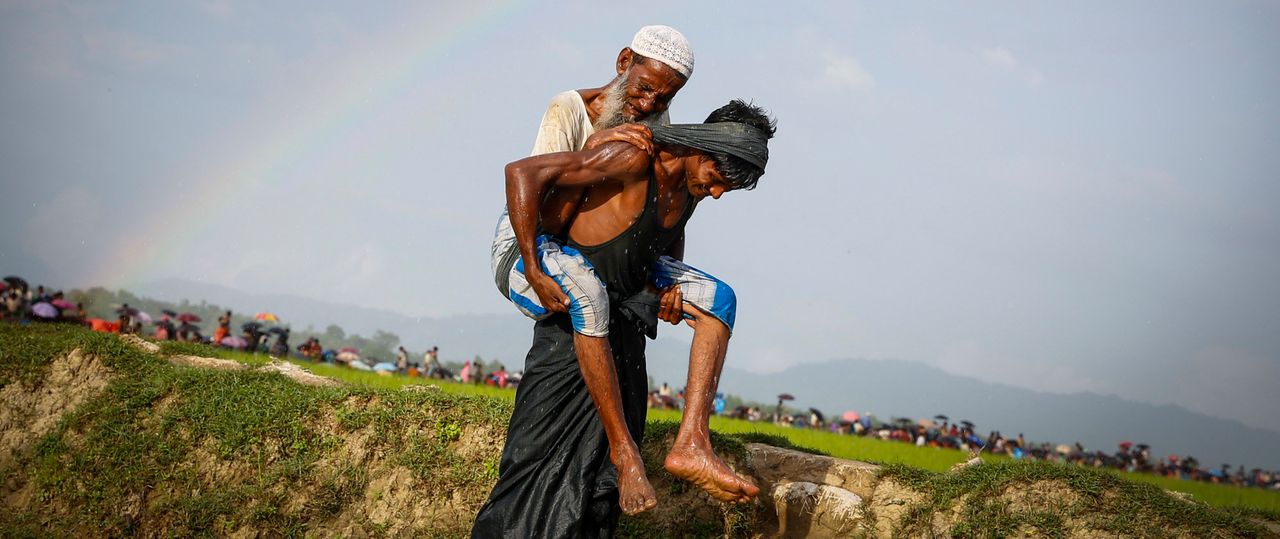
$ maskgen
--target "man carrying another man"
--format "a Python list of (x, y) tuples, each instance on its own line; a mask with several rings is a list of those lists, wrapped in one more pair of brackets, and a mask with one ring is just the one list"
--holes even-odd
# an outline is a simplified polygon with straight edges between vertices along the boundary
[[(617, 59), (618, 78), (604, 88), (559, 94), (548, 109), (533, 156), (507, 167), (509, 219), (504, 215), (494, 247), (494, 266), (500, 289), (519, 305), (536, 291), (537, 308), (563, 313), (574, 303), (561, 284), (584, 275), (545, 275), (548, 250), (577, 257), (607, 285), (607, 303), (596, 308), (625, 315), (607, 317), (608, 337), (585, 342), (577, 318), (547, 317), (538, 323), (504, 450), (499, 482), (477, 519), (473, 535), (560, 535), (612, 529), (619, 508), (615, 490), (621, 490), (621, 508), (631, 514), (656, 504), (634, 442), (642, 435), (647, 391), (643, 351), (645, 329), (633, 321), (657, 317), (675, 323), (684, 318), (695, 328), (689, 375), (690, 398), (675, 445), (664, 464), (673, 475), (696, 483), (722, 501), (746, 501), (758, 493), (757, 487), (730, 471), (711, 449), (706, 426), (733, 318), (732, 293), (723, 284), (680, 262), (684, 226), (698, 201), (736, 188), (752, 188), (764, 169), (772, 123), (759, 109), (737, 101), (716, 111), (702, 126), (652, 126), (656, 151), (648, 156), (648, 141), (634, 141), (634, 133), (603, 133), (582, 151), (537, 156), (543, 150), (579, 149), (595, 126), (608, 127), (608, 123), (660, 114), (693, 67), (684, 37), (668, 27), (646, 27)], [(681, 296), (709, 283), (713, 288), (703, 303), (684, 304)], [(656, 282), (664, 290), (661, 300), (644, 290)], [(513, 295), (515, 281), (523, 281), (525, 296)], [(605, 452), (620, 470), (616, 472), (604, 462)], [(551, 232), (564, 248), (538, 233)], [(728, 309), (715, 305), (727, 293)], [(608, 445), (600, 444), (601, 422)], [(517, 243), (519, 260), (510, 254)]]

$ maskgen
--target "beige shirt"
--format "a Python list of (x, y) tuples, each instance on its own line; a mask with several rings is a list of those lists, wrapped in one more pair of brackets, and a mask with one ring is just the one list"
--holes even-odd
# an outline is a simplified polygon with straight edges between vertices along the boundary
[[(554, 95), (542, 119), (534, 145), (530, 155), (538, 155), (566, 151), (578, 151), (582, 149), (588, 137), (595, 133), (587, 111), (585, 102), (577, 91), (571, 90)], [(669, 114), (665, 110), (658, 118), (659, 124), (670, 124)]]

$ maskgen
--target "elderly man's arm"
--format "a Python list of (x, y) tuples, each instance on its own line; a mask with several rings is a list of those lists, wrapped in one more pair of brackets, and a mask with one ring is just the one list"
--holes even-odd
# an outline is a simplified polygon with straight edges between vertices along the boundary
[(649, 156), (642, 150), (624, 142), (613, 142), (591, 150), (555, 153), (533, 156), (508, 164), (505, 170), (507, 199), (510, 217), (518, 248), (524, 263), (526, 276), (545, 307), (553, 312), (567, 312), (569, 299), (554, 281), (542, 271), (536, 252), (536, 238), (541, 217), (541, 204), (552, 187), (588, 187), (610, 183), (625, 183), (647, 179), (651, 164)]

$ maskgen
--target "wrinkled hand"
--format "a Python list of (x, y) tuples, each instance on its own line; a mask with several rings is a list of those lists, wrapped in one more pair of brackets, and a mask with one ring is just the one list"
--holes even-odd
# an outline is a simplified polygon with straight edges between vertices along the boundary
[(683, 320), (683, 315), (685, 308), (680, 287), (676, 284), (662, 291), (660, 298), (658, 313), (658, 319), (674, 324), (677, 324)]
[(625, 142), (638, 148), (650, 156), (655, 155), (652, 140), (652, 134), (647, 126), (637, 123), (628, 123), (592, 134), (585, 143), (584, 150), (591, 150), (610, 142)]
[(526, 276), (543, 306), (549, 311), (563, 313), (567, 312), (570, 304), (570, 300), (557, 283), (550, 277), (540, 271), (526, 271)]

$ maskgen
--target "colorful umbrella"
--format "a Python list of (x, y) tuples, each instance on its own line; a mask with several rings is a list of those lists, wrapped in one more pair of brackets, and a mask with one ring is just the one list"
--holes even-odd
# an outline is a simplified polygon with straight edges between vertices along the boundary
[(190, 312), (186, 312), (181, 314), (176, 317), (178, 321), (185, 322), (200, 322), (202, 321), (200, 317)]
[(359, 362), (359, 358), (358, 354), (352, 352), (344, 351), (339, 353), (334, 357), (338, 360), (344, 362)]
[(236, 349), (242, 349), (247, 347), (248, 343), (244, 338), (237, 336), (229, 336), (222, 339), (220, 343), (224, 346)]
[(854, 411), (845, 411), (841, 416), (842, 419), (849, 422), (856, 422), (860, 419), (860, 415)]
[(45, 302), (39, 302), (41, 303), (36, 303), (30, 308), (34, 316), (41, 318), (50, 319), (58, 317), (59, 313), (58, 309), (49, 303)]
[(77, 306), (73, 303), (65, 299), (55, 299), (50, 303), (54, 306), (60, 309), (66, 310), (67, 309), (73, 309)]
[(344, 347), (339, 350), (340, 353), (345, 353), (358, 354), (359, 350), (355, 348), (351, 347)]
[(397, 367), (393, 364), (388, 362), (381, 362), (373, 365), (373, 370), (378, 371), (396, 371)]
[(139, 321), (145, 324), (148, 324), (152, 322), (152, 317), (148, 313), (141, 311), (135, 310), (135, 312), (132, 316)]
[(279, 320), (278, 316), (272, 313), (268, 312), (260, 312), (255, 315), (254, 319), (261, 321), (278, 322)]

